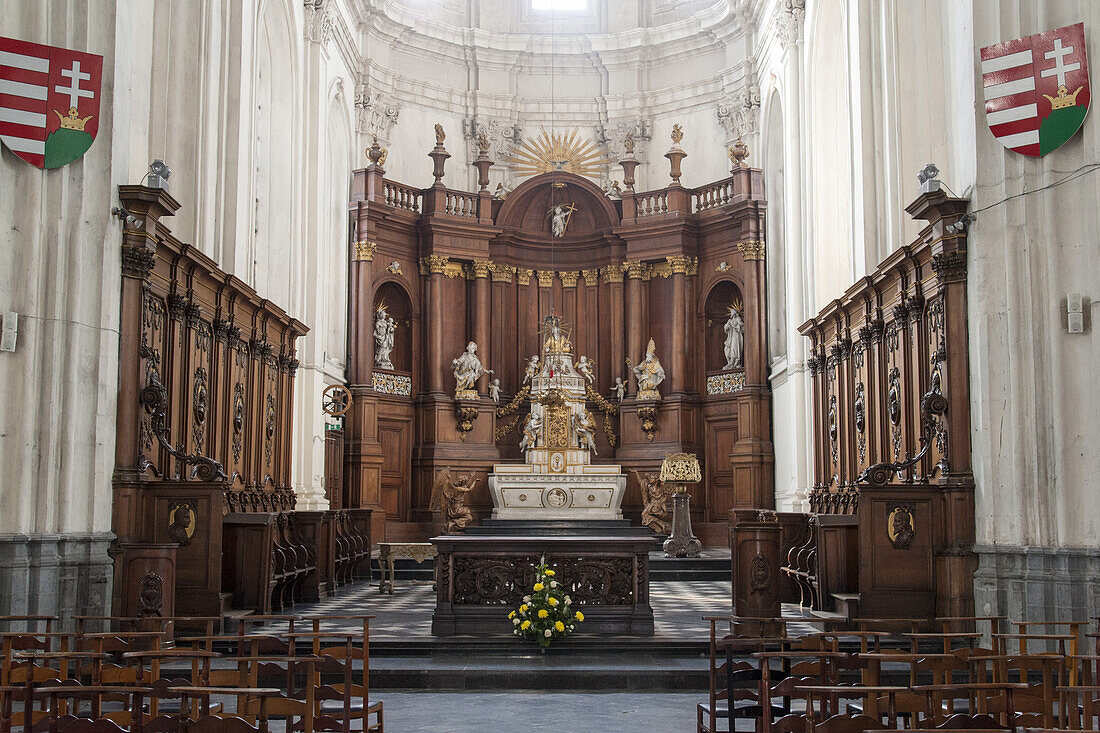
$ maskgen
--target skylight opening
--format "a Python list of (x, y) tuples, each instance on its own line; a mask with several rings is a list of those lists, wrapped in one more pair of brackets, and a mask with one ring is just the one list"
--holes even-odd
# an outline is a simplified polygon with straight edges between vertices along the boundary
[(587, 10), (588, 4), (588, 0), (531, 0), (531, 6), (532, 10), (546, 12), (554, 11), (559, 12), (583, 12)]

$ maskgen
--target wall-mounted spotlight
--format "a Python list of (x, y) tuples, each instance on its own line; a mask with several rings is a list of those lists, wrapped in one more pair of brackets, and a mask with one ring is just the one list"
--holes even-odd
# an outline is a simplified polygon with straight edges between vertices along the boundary
[(929, 163), (917, 174), (920, 185), (920, 193), (926, 193), (940, 190), (940, 183), (937, 178), (940, 171), (934, 163)]
[(141, 220), (131, 214), (121, 207), (112, 207), (111, 213), (122, 221), (127, 225), (133, 228), (142, 228), (143, 226)]
[(149, 173), (146, 178), (148, 186), (154, 188), (159, 188), (168, 191), (168, 180), (172, 172), (169, 166), (159, 159), (155, 159), (149, 166)]
[(948, 225), (944, 228), (949, 234), (962, 233), (968, 230), (970, 223), (976, 221), (976, 216), (971, 213), (967, 213), (956, 222)]

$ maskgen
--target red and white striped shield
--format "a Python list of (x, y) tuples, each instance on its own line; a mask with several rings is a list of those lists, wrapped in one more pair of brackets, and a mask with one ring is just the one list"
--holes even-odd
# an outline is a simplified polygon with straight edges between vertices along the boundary
[(101, 82), (103, 60), (101, 56), (0, 37), (0, 139), (15, 155), (40, 168), (57, 168), (79, 159), (90, 147), (98, 132)]
[(982, 48), (981, 60), (988, 126), (993, 134), (1011, 151), (1035, 157), (1052, 152), (1071, 138), (1080, 128), (1089, 107), (1090, 95), (1084, 27), (1083, 22), (1038, 34)]

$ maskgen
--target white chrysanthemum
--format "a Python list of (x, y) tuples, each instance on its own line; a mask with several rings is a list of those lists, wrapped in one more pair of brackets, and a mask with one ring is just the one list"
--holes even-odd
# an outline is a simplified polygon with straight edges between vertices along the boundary
[(552, 580), (551, 582), (550, 580), (550, 586), (551, 588), (555, 588), (559, 585), (558, 584), (556, 580)]
[(564, 602), (567, 606), (571, 604), (571, 600), (569, 595), (564, 596)]
[(544, 636), (546, 637), (550, 637), (552, 636), (552, 632), (549, 628), (544, 631)]
[(520, 624), (520, 620), (517, 618), (513, 618), (513, 624), (517, 626)]
[(530, 603), (531, 601), (531, 597), (528, 595), (523, 597), (523, 602), (526, 603)]

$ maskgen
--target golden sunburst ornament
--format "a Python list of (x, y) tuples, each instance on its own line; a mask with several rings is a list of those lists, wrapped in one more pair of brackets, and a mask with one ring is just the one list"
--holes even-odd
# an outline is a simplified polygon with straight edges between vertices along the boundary
[(558, 133), (549, 133), (542, 127), (540, 134), (532, 140), (526, 141), (514, 150), (508, 161), (513, 164), (515, 174), (522, 177), (556, 171), (564, 171), (592, 178), (599, 178), (603, 171), (603, 167), (612, 164), (593, 142), (579, 138), (579, 130), (575, 128), (568, 132)]

